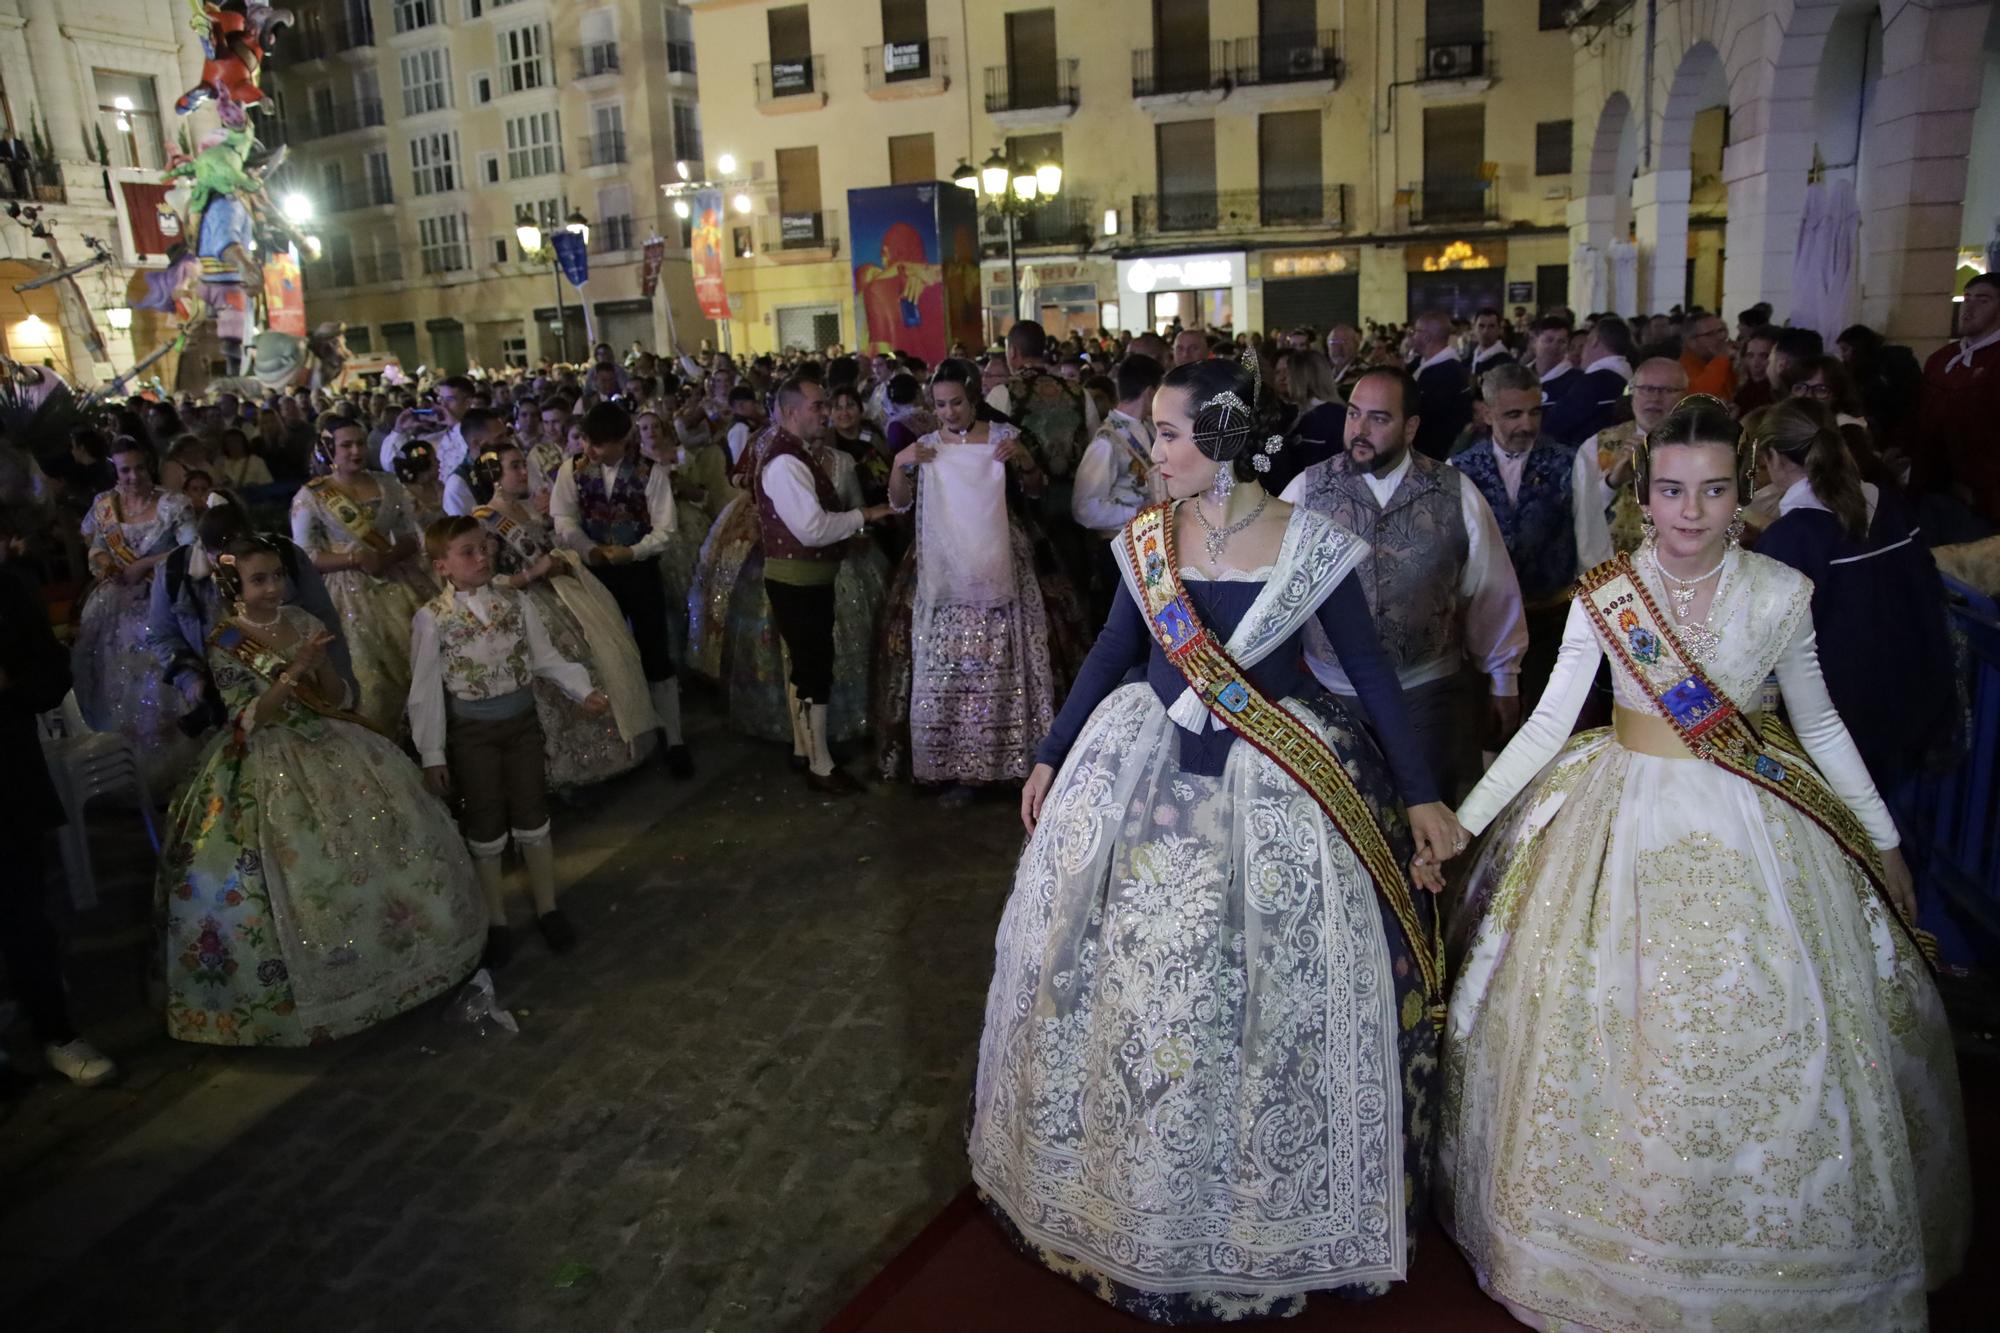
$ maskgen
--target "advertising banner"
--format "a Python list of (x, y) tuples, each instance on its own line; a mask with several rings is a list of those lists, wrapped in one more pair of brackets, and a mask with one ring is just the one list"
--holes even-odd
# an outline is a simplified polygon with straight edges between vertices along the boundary
[(703, 190), (694, 193), (690, 248), (690, 259), (697, 298), (704, 315), (713, 320), (725, 320), (731, 315), (723, 274), (722, 230), (724, 218), (724, 202), (721, 190)]
[(643, 251), (642, 284), (642, 295), (650, 299), (656, 292), (667, 246), (663, 238), (655, 237), (646, 242)]

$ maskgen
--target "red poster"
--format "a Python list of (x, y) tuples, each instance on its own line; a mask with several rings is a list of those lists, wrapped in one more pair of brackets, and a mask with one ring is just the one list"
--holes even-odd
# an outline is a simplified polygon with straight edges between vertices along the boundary
[(664, 240), (656, 237), (646, 243), (643, 250), (642, 295), (649, 299), (655, 296), (666, 249)]
[(166, 183), (121, 179), (118, 183), (117, 198), (129, 230), (132, 252), (127, 262), (137, 263), (166, 257), (173, 246), (183, 240), (181, 219), (165, 201), (170, 188)]
[(269, 329), (303, 338), (307, 331), (299, 264), (295, 251), (289, 249), (267, 255), (262, 266), (263, 281), (266, 306), (266, 325)]

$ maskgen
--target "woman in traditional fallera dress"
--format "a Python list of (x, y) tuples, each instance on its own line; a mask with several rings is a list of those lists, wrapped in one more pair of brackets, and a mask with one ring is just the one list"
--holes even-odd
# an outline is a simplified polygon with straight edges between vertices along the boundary
[(614, 599), (574, 552), (555, 546), (546, 521), (532, 508), (531, 480), (524, 453), (514, 441), (487, 445), (472, 462), (471, 488), (479, 504), (472, 514), (496, 542), (495, 584), (522, 592), (534, 606), (551, 642), (566, 660), (583, 664), (611, 703), (609, 712), (594, 716), (552, 681), (537, 677), (532, 687), (545, 744), (548, 785), (558, 789), (597, 783), (635, 768), (652, 748), (659, 722), (651, 701), (637, 646)]
[(211, 634), (207, 660), (230, 720), (210, 744), (195, 778), (170, 811), (167, 845), (157, 881), (168, 993), (166, 1019), (170, 1037), (223, 1045), (307, 1045), (355, 1033), (444, 991), (472, 972), (486, 940), (487, 913), (462, 839), (446, 806), (424, 788), (420, 771), (399, 748), (338, 706), (347, 689), (326, 661), (327, 627), (298, 607), (282, 605), (285, 581), (277, 546), (253, 536), (236, 540), (220, 559), (217, 576), (236, 611)]
[(153, 569), (177, 547), (193, 541), (196, 516), (184, 495), (158, 488), (153, 482), (150, 452), (137, 440), (123, 436), (114, 443), (110, 460), (116, 470), (116, 486), (96, 496), (82, 523), (89, 565), (96, 582), (86, 600), (72, 656), (75, 697), (84, 721), (95, 730), (117, 732), (133, 742), (153, 793), (163, 799), (195, 759), (199, 746), (178, 724), (195, 705), (168, 684), (148, 642), (147, 625)]
[[(1442, 979), (1429, 897), (1415, 892), (1401, 870), (1412, 843), (1437, 856), (1464, 837), (1436, 796), (1353, 570), (1367, 548), (1321, 515), (1271, 499), (1254, 480), (1278, 443), (1253, 427), (1253, 379), (1234, 363), (1208, 361), (1176, 368), (1157, 397), (1155, 454), (1172, 502), (1143, 510), (1119, 539), (1124, 590), (1038, 759), (1021, 798), (1030, 835), (1000, 927), (983, 1036), (969, 1149), (975, 1182), (1017, 1241), (1033, 1256), (1125, 1310), (1164, 1323), (1296, 1314), (1310, 1290), (1374, 1296), (1405, 1275), (1424, 1200), (1435, 1108)], [(1303, 669), (1307, 634), (1325, 635), (1375, 721), (1396, 774), (1366, 730)]]
[(686, 662), (688, 655), (688, 600), (699, 555), (712, 518), (704, 508), (681, 493), (681, 451), (677, 438), (656, 411), (643, 411), (634, 418), (640, 453), (657, 466), (666, 466), (675, 474), (677, 525), (658, 561), (668, 606), (668, 628), (675, 661)]
[(328, 474), (311, 479), (294, 497), (290, 514), (293, 541), (310, 554), (342, 619), (360, 696), (353, 709), (384, 734), (397, 734), (410, 687), (410, 627), (416, 611), (437, 589), (420, 558), (421, 543), (409, 494), (396, 478), (365, 469), (366, 431), (348, 417), (322, 421), (320, 448)]
[[(1809, 581), (1791, 568), (1735, 547), (1732, 514), (1749, 494), (1750, 453), (1721, 401), (1695, 394), (1655, 427), (1635, 457), (1650, 533), (1643, 546), (1582, 579), (1552, 681), (1535, 713), (1459, 811), (1466, 829), (1492, 829), (1471, 869), (1461, 923), (1469, 937), (1451, 996), (1439, 1200), (1444, 1219), (1489, 1292), (1537, 1329), (1921, 1330), (1927, 1291), (1958, 1271), (1969, 1236), (1964, 1126), (1947, 1019), (1914, 932), (1910, 880), (1891, 821), (1827, 695), (1815, 653)], [(1565, 740), (1604, 657), (1610, 658), (1617, 707), (1614, 728)], [(1795, 734), (1743, 713), (1774, 668)]]

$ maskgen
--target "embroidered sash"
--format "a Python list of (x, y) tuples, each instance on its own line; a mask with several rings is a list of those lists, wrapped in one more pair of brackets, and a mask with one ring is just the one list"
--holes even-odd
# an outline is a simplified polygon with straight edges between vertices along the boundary
[(121, 568), (132, 564), (140, 558), (126, 540), (115, 491), (106, 491), (98, 496), (94, 503), (94, 521), (97, 532)]
[(1693, 756), (1706, 761), (1781, 799), (1823, 829), (1864, 875), (1928, 961), (1937, 965), (1937, 941), (1910, 921), (1887, 894), (1879, 854), (1856, 816), (1825, 782), (1790, 731), (1771, 719), (1757, 726), (1711, 681), (1680, 643), (1634, 570), (1630, 554), (1621, 554), (1582, 576), (1577, 595), (1608, 651), (1645, 690)]
[[(269, 687), (276, 684), (277, 678), (290, 664), (290, 659), (255, 640), (239, 628), (224, 620), (210, 634), (210, 644), (225, 652)], [(334, 704), (316, 691), (303, 677), (293, 688), (292, 699), (309, 710), (322, 716), (360, 726), (380, 734), (380, 730), (362, 716)], [(244, 734), (239, 727), (237, 737), (239, 744)]]
[(355, 541), (385, 553), (393, 544), (378, 531), (373, 520), (356, 501), (334, 483), (331, 477), (319, 477), (307, 481), (306, 486), (335, 520)]
[(1207, 627), (1200, 622), (1180, 580), (1171, 502), (1147, 507), (1125, 528), (1124, 540), (1131, 569), (1136, 572), (1142, 612), (1156, 642), (1209, 712), (1286, 772), (1311, 796), (1354, 850), (1403, 930), (1419, 968), (1432, 1019), (1441, 1025), (1445, 1017), (1444, 964), (1440, 937), (1422, 927), (1409, 883), (1373, 813), (1336, 754), (1302, 720), (1262, 694)]
[(1106, 424), (1115, 432), (1125, 447), (1129, 456), (1127, 465), (1130, 476), (1144, 491), (1147, 487), (1152, 468), (1151, 451), (1149, 447), (1141, 445), (1136, 435), (1123, 422), (1107, 420)]

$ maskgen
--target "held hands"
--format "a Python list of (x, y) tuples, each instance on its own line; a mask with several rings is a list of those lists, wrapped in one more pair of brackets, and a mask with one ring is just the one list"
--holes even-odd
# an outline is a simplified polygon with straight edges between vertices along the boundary
[(1037, 763), (1023, 787), (1021, 805), (1021, 817), (1025, 828), (1031, 835), (1039, 822), (1043, 805), (1053, 781), (1054, 770), (1049, 764)]
[(895, 512), (889, 504), (879, 504), (865, 507), (861, 510), (864, 523), (875, 523), (884, 521)]
[(996, 461), (1010, 465), (1031, 466), (1032, 461), (1016, 437), (1008, 437), (994, 445), (993, 454)]
[(594, 717), (604, 715), (610, 709), (610, 702), (607, 696), (600, 691), (594, 691), (583, 700), (581, 706), (585, 713)]
[(1880, 853), (1883, 866), (1886, 892), (1906, 922), (1915, 925), (1918, 912), (1912, 872), (1898, 847)]
[(451, 785), (448, 768), (442, 765), (426, 767), (423, 772), (425, 786), (432, 794), (441, 798), (448, 798), (451, 792)]
[(1411, 878), (1420, 887), (1434, 894), (1441, 892), (1446, 884), (1440, 865), (1464, 850), (1470, 838), (1451, 810), (1439, 801), (1409, 807), (1409, 814), (1416, 851), (1411, 866)]
[(593, 547), (588, 558), (590, 564), (620, 564), (629, 563), (633, 558), (631, 547), (616, 545), (603, 545)]

